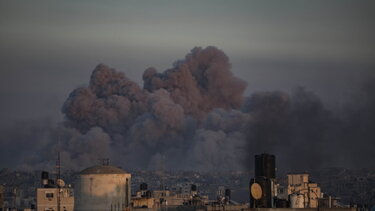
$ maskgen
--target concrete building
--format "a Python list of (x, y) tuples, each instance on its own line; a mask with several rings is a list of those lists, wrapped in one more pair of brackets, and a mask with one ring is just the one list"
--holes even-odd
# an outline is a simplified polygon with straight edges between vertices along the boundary
[(186, 202), (192, 197), (185, 195), (172, 193), (168, 190), (155, 190), (153, 191), (152, 192), (152, 196), (155, 200), (155, 207), (160, 208), (164, 206), (179, 206), (184, 204), (184, 202)]
[(154, 209), (155, 207), (155, 199), (151, 197), (133, 197), (132, 200), (132, 208), (143, 208)]
[(71, 188), (38, 188), (36, 192), (37, 196), (37, 211), (73, 211), (74, 207), (74, 199), (73, 192)]
[(121, 211), (130, 207), (131, 193), (131, 174), (127, 173), (121, 169), (113, 166), (105, 165), (100, 165), (88, 168), (80, 172), (75, 184), (75, 194), (76, 200), (75, 207), (75, 211)]
[(196, 185), (187, 182), (184, 189), (178, 189), (177, 193), (173, 191), (167, 190), (148, 190), (146, 182), (140, 185), (140, 190), (136, 192), (136, 195), (132, 197), (132, 210), (159, 210), (166, 209), (170, 210), (179, 209), (186, 209), (195, 210), (196, 207), (203, 207), (208, 201), (208, 196), (198, 196), (197, 189)]
[(41, 175), (41, 188), (36, 188), (36, 211), (74, 211), (74, 199), (73, 190), (70, 185), (66, 185), (64, 181), (58, 177), (58, 179), (54, 180), (49, 178), (48, 172), (43, 171)]
[(291, 197), (291, 207), (300, 208), (317, 208), (319, 204), (319, 199), (324, 197), (322, 191), (321, 193), (321, 188), (315, 183), (310, 182), (309, 179), (309, 174), (305, 173), (301, 173), (303, 174), (289, 174), (287, 175), (288, 181), (288, 195)]

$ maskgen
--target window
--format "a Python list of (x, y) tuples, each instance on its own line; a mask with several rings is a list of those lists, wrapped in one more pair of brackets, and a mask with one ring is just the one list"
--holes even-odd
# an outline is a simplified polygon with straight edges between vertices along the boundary
[(50, 192), (46, 192), (45, 197), (50, 200), (54, 197), (54, 194)]

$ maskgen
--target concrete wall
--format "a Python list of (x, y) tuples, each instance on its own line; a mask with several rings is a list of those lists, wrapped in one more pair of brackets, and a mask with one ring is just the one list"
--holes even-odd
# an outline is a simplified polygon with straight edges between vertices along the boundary
[[(58, 201), (58, 193), (59, 189), (57, 188), (38, 188), (37, 191), (37, 211), (53, 210), (55, 211), (59, 209), (57, 209)], [(63, 211), (73, 211), (74, 205), (74, 198), (72, 194), (72, 190), (67, 188), (61, 188), (60, 191), (60, 210)]]
[(291, 185), (296, 185), (310, 182), (308, 181), (309, 177), (309, 174), (303, 173), (305, 174), (288, 174), (287, 176), (288, 180), (288, 184)]
[(136, 208), (154, 208), (155, 203), (154, 202), (155, 199), (153, 198), (133, 198), (132, 201), (133, 206), (131, 207)]
[(205, 211), (240, 211), (244, 209), (247, 209), (247, 205), (207, 205), (205, 209)]

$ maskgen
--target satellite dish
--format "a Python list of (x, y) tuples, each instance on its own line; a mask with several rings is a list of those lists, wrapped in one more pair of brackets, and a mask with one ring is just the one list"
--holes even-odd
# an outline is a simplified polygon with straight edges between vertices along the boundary
[(61, 179), (58, 179), (57, 178), (56, 183), (58, 186), (59, 188), (60, 186), (60, 188), (65, 186), (65, 182)]
[(262, 198), (262, 190), (261, 186), (257, 183), (253, 183), (251, 186), (250, 190), (251, 194), (251, 195), (254, 199), (258, 200)]

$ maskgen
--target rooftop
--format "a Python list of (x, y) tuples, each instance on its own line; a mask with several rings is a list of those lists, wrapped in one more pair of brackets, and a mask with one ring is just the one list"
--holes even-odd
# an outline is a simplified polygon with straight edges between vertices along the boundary
[(96, 166), (95, 166), (87, 168), (80, 172), (81, 176), (83, 174), (123, 174), (127, 173), (123, 170), (117, 167), (106, 165), (98, 165)]

